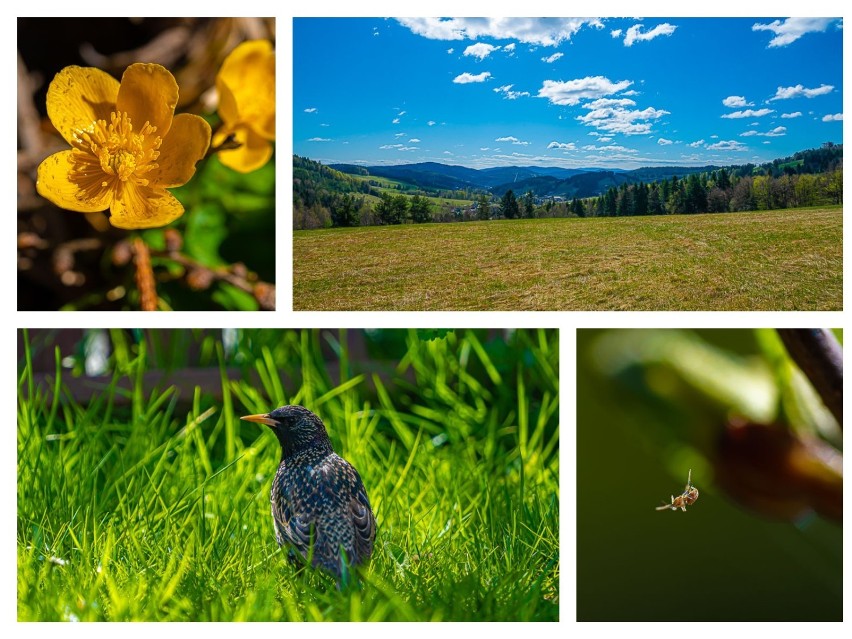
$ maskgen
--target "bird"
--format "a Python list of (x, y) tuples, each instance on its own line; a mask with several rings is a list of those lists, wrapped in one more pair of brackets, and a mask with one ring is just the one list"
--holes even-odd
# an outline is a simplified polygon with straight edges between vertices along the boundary
[(268, 425), (276, 436), (281, 446), (281, 460), (272, 483), (270, 499), (276, 539), (279, 545), (288, 548), (290, 559), (325, 571), (337, 579), (338, 587), (351, 581), (351, 568), (370, 559), (376, 534), (376, 522), (365, 487), (357, 470), (347, 461), (335, 453), (325, 426), (319, 417), (303, 406), (286, 405), (265, 414), (242, 416), (242, 420)]

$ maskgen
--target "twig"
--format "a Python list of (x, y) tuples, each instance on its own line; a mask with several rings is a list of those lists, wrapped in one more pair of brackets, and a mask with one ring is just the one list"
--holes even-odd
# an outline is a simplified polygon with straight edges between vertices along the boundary
[(829, 330), (825, 329), (778, 329), (778, 333), (791, 357), (808, 378), (826, 405), (837, 420), (842, 430), (843, 422), (843, 355), (842, 348)]
[(149, 248), (141, 237), (135, 237), (133, 243), (135, 257), (134, 261), (136, 268), (136, 281), (137, 287), (140, 293), (140, 302), (141, 310), (146, 311), (156, 311), (158, 300), (157, 296), (153, 270), (151, 264)]
[(153, 255), (171, 260), (186, 268), (188, 282), (198, 288), (206, 288), (214, 281), (224, 281), (254, 296), (263, 310), (275, 310), (275, 285), (258, 280), (254, 273), (250, 273), (242, 263), (238, 263), (226, 268), (210, 268), (175, 250), (166, 251), (152, 251)]

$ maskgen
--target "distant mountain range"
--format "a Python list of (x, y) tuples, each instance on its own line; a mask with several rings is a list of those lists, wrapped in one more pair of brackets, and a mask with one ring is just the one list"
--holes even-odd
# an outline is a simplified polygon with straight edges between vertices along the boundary
[(475, 190), (487, 191), (498, 197), (510, 189), (519, 194), (529, 191), (540, 197), (558, 196), (567, 198), (596, 196), (604, 192), (611, 186), (642, 181), (649, 182), (714, 170), (717, 166), (687, 167), (653, 167), (630, 170), (603, 170), (595, 168), (566, 169), (557, 167), (517, 166), (478, 169), (432, 162), (399, 165), (358, 166), (349, 164), (333, 164), (329, 167), (346, 174), (369, 175), (402, 181), (424, 189)]

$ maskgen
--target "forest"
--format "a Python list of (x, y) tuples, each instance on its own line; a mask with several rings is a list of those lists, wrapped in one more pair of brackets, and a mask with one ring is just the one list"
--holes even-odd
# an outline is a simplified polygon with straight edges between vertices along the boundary
[(654, 180), (654, 169), (644, 169), (632, 173), (648, 177), (649, 181), (624, 182), (593, 197), (580, 198), (542, 197), (530, 189), (520, 194), (509, 188), (499, 198), (487, 190), (455, 192), (456, 196), (467, 200), (466, 206), (439, 206), (429, 197), (438, 194), (414, 188), (394, 194), (379, 190), (372, 184), (305, 158), (294, 156), (294, 229), (303, 229), (417, 223), (529, 218), (629, 216), (734, 212), (839, 205), (843, 200), (842, 145), (827, 142), (817, 149), (811, 149), (761, 165), (745, 164), (694, 172), (684, 168), (685, 175)]

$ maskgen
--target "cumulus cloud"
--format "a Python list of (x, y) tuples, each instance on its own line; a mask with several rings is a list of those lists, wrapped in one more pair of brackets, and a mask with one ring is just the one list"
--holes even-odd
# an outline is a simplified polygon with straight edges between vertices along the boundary
[(788, 113), (782, 113), (781, 116), (782, 119), (790, 119), (800, 117), (802, 116), (802, 112), (798, 111), (794, 112)]
[(722, 115), (721, 118), (732, 119), (736, 119), (754, 117), (762, 117), (774, 112), (774, 109), (763, 108), (757, 110), (747, 109), (743, 111), (737, 111)]
[(823, 122), (838, 121), (842, 121), (843, 119), (843, 114), (841, 113), (838, 113), (834, 114), (830, 114), (823, 117), (822, 120)]
[(437, 123), (435, 121), (431, 120), (430, 119), (427, 123), (428, 126), (433, 126)]
[(472, 83), (480, 83), (485, 81), (491, 76), (490, 72), (485, 71), (479, 74), (474, 75), (467, 72), (461, 74), (453, 79), (453, 83), (461, 84)]
[(542, 61), (549, 64), (554, 62), (563, 57), (564, 53), (558, 52), (549, 56), (540, 58)]
[(581, 148), (586, 151), (610, 152), (633, 153), (637, 153), (637, 150), (618, 145), (610, 145), (600, 146), (590, 145), (586, 145)]
[(400, 122), (400, 118), (395, 118), (392, 120), (392, 124), (399, 124)]
[(515, 43), (511, 43), (509, 44), (504, 46), (503, 48), (504, 52), (506, 52), (510, 53), (510, 55), (514, 52), (516, 48), (516, 44)]
[(754, 136), (769, 137), (778, 137), (786, 135), (787, 128), (783, 126), (779, 126), (767, 132), (759, 132), (755, 130), (750, 130), (739, 135), (742, 137), (750, 137)]
[(476, 57), (477, 59), (481, 60), (489, 56), (492, 52), (500, 49), (500, 46), (496, 46), (485, 43), (476, 43), (469, 46), (464, 50), (463, 55)]
[(507, 136), (505, 137), (500, 137), (495, 139), (496, 142), (509, 142), (514, 145), (528, 145), (531, 143), (527, 141), (523, 141), (513, 136)]
[(582, 28), (589, 27), (598, 29), (603, 28), (602, 20), (595, 18), (492, 18), (397, 18), (398, 22), (416, 34), (430, 39), (445, 40), (477, 40), (484, 37), (507, 40), (516, 40), (522, 43), (545, 46), (555, 46), (564, 41), (569, 40)]
[(384, 150), (412, 151), (417, 149), (420, 147), (412, 147), (399, 144), (387, 145), (383, 145), (378, 148)]
[(803, 36), (809, 33), (824, 32), (835, 19), (831, 18), (812, 18), (793, 17), (782, 20), (776, 20), (768, 24), (756, 23), (752, 26), (752, 31), (769, 31), (775, 34), (768, 46), (769, 48), (786, 46), (794, 42)]
[(754, 104), (746, 100), (744, 96), (737, 96), (733, 95), (727, 97), (722, 101), (724, 106), (732, 108), (737, 108), (749, 106), (754, 106)]
[(636, 42), (647, 41), (663, 35), (668, 36), (675, 32), (677, 27), (668, 23), (663, 23), (658, 25), (649, 31), (643, 31), (644, 25), (640, 23), (629, 28), (625, 35), (624, 42), (624, 46), (630, 47)]
[(734, 140), (723, 141), (725, 140), (706, 146), (708, 150), (731, 151), (745, 151), (749, 148), (744, 144)]
[(316, 113), (318, 108), (312, 107), (308, 108), (305, 108), (304, 111), (306, 113)]
[(660, 137), (657, 141), (657, 144), (660, 145), (664, 146), (673, 144), (673, 141), (671, 140)]
[(565, 143), (554, 141), (548, 144), (547, 149), (553, 149), (568, 150), (572, 151), (576, 150), (576, 146), (574, 142), (569, 143)]
[(599, 130), (612, 134), (620, 133), (626, 135), (639, 135), (651, 133), (652, 122), (671, 112), (651, 107), (642, 110), (625, 108), (620, 106), (597, 108), (593, 108), (594, 101), (583, 106), (592, 110), (584, 116), (577, 116), (577, 120), (588, 126), (592, 126)]
[(610, 32), (611, 37), (615, 39), (620, 37), (623, 33), (622, 29), (615, 29)]
[(695, 141), (686, 145), (692, 148), (697, 148), (703, 145), (705, 141), (704, 139), (700, 139), (700, 140)]
[(520, 97), (529, 97), (531, 93), (524, 91), (513, 91), (512, 89), (514, 85), (510, 84), (494, 88), (493, 91), (497, 93), (502, 93), (505, 99), (515, 100)]
[(416, 138), (412, 138), (407, 141), (411, 144), (416, 143), (420, 143), (421, 141), (420, 139)]
[(634, 106), (637, 104), (633, 100), (626, 98), (601, 98), (585, 104), (583, 108), (594, 109), (613, 107), (619, 107)]
[(614, 82), (603, 76), (591, 76), (572, 80), (565, 82), (559, 81), (545, 80), (536, 97), (547, 98), (552, 104), (564, 106), (574, 106), (584, 99), (594, 99), (613, 94), (625, 89), (631, 85), (632, 81), (625, 80)]
[(448, 48), (447, 51), (448, 54), (453, 54), (454, 52), (454, 48), (450, 47), (452, 48)]
[(771, 101), (801, 97), (811, 98), (830, 93), (834, 90), (834, 85), (821, 84), (818, 88), (809, 89), (800, 84), (789, 87), (778, 87), (775, 95), (768, 100)]
[(332, 142), (333, 140), (331, 139), (319, 137), (312, 137), (314, 138), (310, 138), (306, 141), (313, 142)]

